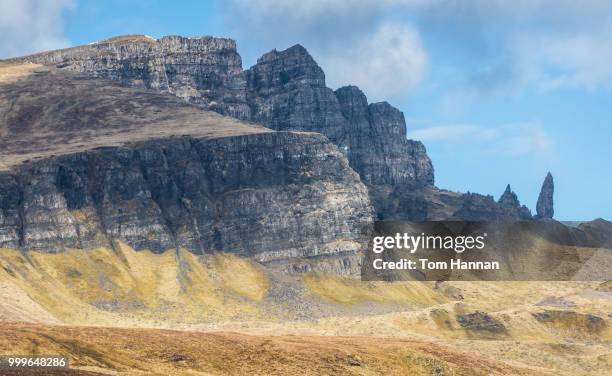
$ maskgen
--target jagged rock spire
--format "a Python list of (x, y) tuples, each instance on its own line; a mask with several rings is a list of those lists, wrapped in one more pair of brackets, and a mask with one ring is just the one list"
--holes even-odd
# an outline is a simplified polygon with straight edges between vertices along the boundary
[(553, 218), (554, 214), (553, 196), (554, 192), (554, 184), (553, 177), (549, 171), (544, 180), (538, 199), (536, 207), (537, 218)]
[(508, 184), (504, 192), (500, 197), (498, 201), (498, 203), (504, 206), (511, 207), (520, 207), (520, 203), (517, 196), (511, 189), (510, 184)]
[(498, 203), (504, 212), (502, 217), (506, 217), (526, 219), (531, 218), (531, 214), (528, 208), (523, 205), (522, 207), (520, 202), (515, 192), (512, 191), (510, 184), (507, 184), (506, 188), (503, 194), (499, 197)]

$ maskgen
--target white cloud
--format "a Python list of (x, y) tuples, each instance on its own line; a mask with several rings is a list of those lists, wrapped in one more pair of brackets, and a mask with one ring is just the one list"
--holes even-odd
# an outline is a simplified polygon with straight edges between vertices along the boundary
[(73, 6), (73, 0), (3, 0), (0, 4), (0, 58), (14, 57), (34, 52), (64, 47), (70, 43), (63, 35), (63, 12)]
[(521, 123), (517, 124), (512, 124), (499, 127), (499, 139), (490, 146), (490, 152), (510, 156), (533, 155), (545, 155), (551, 153), (553, 149), (553, 141), (550, 135), (537, 123)]
[(483, 126), (467, 124), (458, 124), (440, 125), (415, 129), (408, 134), (408, 138), (428, 142), (429, 144), (437, 142), (457, 146), (467, 147), (486, 155), (498, 155), (511, 157), (527, 155), (547, 155), (553, 152), (553, 139), (539, 123), (533, 122), (526, 122), (491, 126)]
[(594, 89), (598, 87), (612, 87), (612, 39), (612, 28), (597, 35), (576, 35), (554, 36), (521, 36), (517, 47), (518, 62), (523, 73), (523, 81), (535, 83), (543, 90), (553, 90), (559, 88), (579, 88)]
[[(281, 0), (229, 0), (221, 6), (230, 34), (238, 38), (241, 51), (245, 52), (247, 62), (254, 62), (254, 56), (275, 48), (282, 49), (297, 43), (303, 44), (326, 71), (328, 81), (332, 87), (350, 83), (358, 85), (374, 100), (389, 99), (412, 89), (424, 78), (427, 71), (438, 72), (445, 66), (456, 68), (461, 87), (447, 89), (465, 91), (466, 87), (478, 94), (505, 94), (527, 89), (587, 88), (612, 87), (612, 20), (612, 2), (596, 0), (378, 0), (314, 0), (294, 2)], [(252, 45), (259, 45), (257, 51), (248, 51)], [(435, 67), (430, 70), (428, 60)], [(428, 81), (437, 79), (432, 75)], [(434, 58), (427, 57), (435, 52)]]
[(468, 125), (455, 124), (451, 125), (443, 125), (417, 129), (408, 133), (407, 138), (426, 142), (431, 141), (460, 141), (464, 138), (477, 133), (482, 130), (482, 128), (474, 125)]
[[(252, 54), (260, 55), (274, 48), (283, 49), (297, 43), (304, 45), (325, 71), (328, 85), (335, 88), (343, 85), (352, 84), (359, 86), (371, 101), (388, 100), (413, 88), (422, 80), (427, 70), (428, 60), (418, 32), (409, 22), (392, 21), (387, 17), (389, 11), (428, 2), (424, 0), (364, 0), (342, 1), (320, 0), (293, 2), (278, 0), (233, 0), (220, 7), (224, 15), (225, 25), (230, 27), (229, 33), (238, 39), (239, 47), (247, 63), (254, 61)], [(248, 49), (253, 46), (259, 46), (257, 52)]]
[(612, 86), (612, 43), (612, 2), (596, 0), (575, 1), (571, 0), (457, 0), (453, 1), (438, 1), (428, 6), (420, 7), (417, 12), (421, 15), (420, 30), (453, 54), (459, 52), (465, 60), (454, 60), (462, 65), (468, 85), (486, 94), (536, 88), (547, 90), (567, 87), (589, 89)]
[(423, 79), (427, 66), (428, 58), (423, 48), (417, 31), (408, 25), (395, 23), (385, 23), (375, 32), (352, 45), (337, 50), (337, 53), (322, 57), (321, 64), (326, 71), (329, 85), (335, 87), (354, 84), (360, 87), (372, 101), (384, 100), (413, 88)]

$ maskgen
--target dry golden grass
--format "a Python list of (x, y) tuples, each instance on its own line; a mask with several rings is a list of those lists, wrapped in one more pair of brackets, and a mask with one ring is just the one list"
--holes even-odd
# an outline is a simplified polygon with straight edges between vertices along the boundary
[(45, 70), (46, 68), (39, 64), (27, 63), (18, 64), (3, 62), (0, 61), (0, 84), (7, 84), (12, 83), (29, 76), (38, 70)]
[(221, 253), (211, 256), (212, 265), (224, 290), (233, 292), (239, 295), (256, 301), (260, 301), (264, 298), (269, 287), (269, 282), (264, 272), (260, 266), (247, 259), (238, 257), (231, 254), (224, 254)]
[[(198, 256), (184, 250), (155, 254), (149, 251), (135, 251), (126, 245), (120, 243), (116, 251), (104, 248), (87, 251), (73, 250), (55, 254), (36, 252), (28, 253), (28, 258), (18, 251), (5, 249), (0, 251), (0, 282), (10, 285), (15, 292), (20, 292), (32, 300), (33, 315), (40, 315), (33, 304), (41, 307), (48, 319), (79, 324), (118, 325), (154, 325), (163, 321), (187, 323), (226, 319), (240, 315), (253, 320), (260, 316), (255, 304), (263, 299), (269, 285), (262, 268), (251, 261), (230, 255), (215, 255), (207, 262), (201, 262)], [(9, 301), (0, 304), (7, 312), (11, 305)], [(232, 272), (238, 277), (232, 278)]]
[(455, 375), (459, 376), (496, 375), (544, 375), (545, 373), (514, 366), (440, 345), (415, 341), (384, 338), (349, 337), (287, 336), (254, 336), (227, 332), (209, 333), (160, 330), (50, 326), (5, 323), (0, 326), (0, 353), (59, 354), (69, 356), (71, 367), (96, 372), (115, 370), (122, 375), (150, 374), (157, 375), (338, 375)]
[(329, 274), (310, 273), (305, 274), (303, 278), (307, 287), (315, 293), (327, 299), (332, 302), (346, 304), (351, 304), (367, 302), (390, 303), (411, 303), (423, 305), (432, 305), (442, 303), (448, 301), (444, 296), (431, 289), (431, 284), (402, 282), (393, 283), (379, 282), (363, 282), (357, 279), (338, 276)]
[(190, 105), (171, 95), (124, 87), (111, 81), (88, 78), (52, 67), (6, 61), (0, 63), (0, 171), (28, 160), (78, 152), (95, 148), (120, 146), (132, 142), (186, 135), (198, 138), (215, 138), (267, 132), (272, 130), (254, 124), (241, 121)]
[[(116, 249), (74, 250), (56, 254), (30, 252), (26, 255), (16, 250), (0, 249), (0, 319), (6, 321), (26, 321), (53, 324), (141, 328), (174, 328), (190, 330), (230, 330), (257, 335), (231, 337), (231, 346), (244, 352), (226, 352), (217, 359), (207, 359), (208, 364), (251, 362), (253, 367), (263, 367), (250, 352), (252, 344), (271, 340), (269, 336), (284, 335), (275, 349), (289, 364), (286, 369), (278, 364), (261, 370), (292, 372), (298, 365), (313, 374), (317, 372), (371, 374), (412, 372), (428, 374), (434, 366), (449, 374), (461, 374), (461, 367), (442, 356), (465, 351), (469, 359), (488, 359), (492, 362), (561, 375), (600, 375), (612, 367), (612, 328), (608, 314), (612, 309), (610, 293), (597, 282), (446, 282), (435, 288), (433, 282), (362, 282), (357, 279), (317, 273), (281, 276), (253, 261), (228, 254), (198, 256), (184, 250), (171, 250), (158, 254), (147, 251), (136, 251), (120, 243)], [(350, 336), (349, 343), (381, 342), (381, 338), (427, 342), (445, 349), (433, 358), (414, 349), (404, 353), (384, 354), (373, 349), (360, 353), (354, 348), (347, 349), (345, 355), (354, 352), (367, 361), (367, 367), (346, 366), (347, 357), (337, 360), (305, 355), (302, 351), (283, 353), (286, 338), (308, 343), (318, 349), (344, 348), (337, 337)], [(154, 365), (164, 372), (175, 372), (175, 365), (162, 360), (156, 349), (147, 347), (148, 334), (141, 339), (144, 349), (134, 348), (130, 354), (141, 361), (136, 363), (102, 344), (94, 341), (90, 329), (75, 328), (67, 331), (60, 343), (79, 342), (78, 348), (93, 349), (112, 361), (108, 367), (123, 367), (131, 372), (146, 366), (144, 359), (152, 357)], [(507, 328), (501, 333), (467, 330), (460, 325), (456, 315), (484, 311)], [(308, 319), (293, 319), (280, 313), (292, 306), (300, 311), (315, 313)], [(572, 303), (568, 308), (550, 307), (539, 303), (550, 296)], [(574, 312), (555, 316), (549, 323), (536, 319), (536, 314), (551, 310)], [(286, 282), (299, 289), (299, 295), (277, 295)], [(219, 371), (203, 368), (197, 371), (220, 374), (245, 371), (237, 366)], [(595, 315), (603, 319), (603, 324), (593, 331), (586, 315)], [(179, 341), (181, 334), (168, 334), (172, 341)], [(95, 368), (97, 363), (87, 360), (82, 365)], [(23, 346), (33, 346), (26, 335)], [(134, 336), (154, 332), (134, 331)], [(325, 363), (327, 368), (316, 368)]]

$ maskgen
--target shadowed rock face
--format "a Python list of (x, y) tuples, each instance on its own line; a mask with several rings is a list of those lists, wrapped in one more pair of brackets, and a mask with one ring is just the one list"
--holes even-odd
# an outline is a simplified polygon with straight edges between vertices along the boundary
[(521, 205), (517, 197), (516, 193), (511, 190), (510, 184), (508, 184), (503, 194), (499, 197), (498, 203), (505, 211), (507, 217), (514, 217), (522, 219), (528, 219), (532, 217), (529, 209), (525, 205), (521, 206)]
[(364, 94), (356, 87), (341, 88), (335, 92), (325, 86), (325, 74), (303, 46), (297, 45), (283, 51), (274, 50), (261, 57), (255, 66), (242, 72), (240, 57), (232, 40), (207, 37), (200, 38), (166, 37), (157, 40), (142, 36), (127, 36), (114, 38), (90, 45), (32, 55), (22, 60), (55, 66), (70, 71), (87, 73), (93, 76), (117, 81), (126, 86), (139, 87), (171, 93), (193, 104), (241, 119), (248, 119), (272, 129), (318, 132), (326, 136), (346, 154), (352, 167), (359, 173), (365, 183), (373, 185), (388, 185), (407, 184), (411, 186), (433, 185), (433, 167), (424, 147), (419, 141), (406, 140), (406, 127), (403, 114), (386, 102), (368, 104)]
[(314, 131), (325, 135), (345, 152), (351, 165), (367, 184), (378, 185), (410, 184), (415, 185), (433, 185), (433, 168), (423, 145), (419, 142), (406, 140), (406, 127), (403, 114), (397, 109), (385, 102), (368, 104), (366, 96), (355, 86), (344, 87), (334, 91), (326, 87), (324, 73), (307, 51), (300, 44), (283, 51), (273, 51), (262, 56), (254, 66), (247, 71), (248, 95), (253, 115), (252, 120), (273, 129)]
[(554, 214), (553, 196), (554, 192), (554, 183), (553, 178), (550, 171), (545, 178), (538, 199), (536, 209), (538, 219), (539, 218), (553, 218)]
[(40, 63), (117, 81), (126, 86), (145, 88), (173, 94), (192, 104), (241, 119), (247, 119), (274, 130), (291, 131), (309, 131), (323, 134), (339, 148), (368, 189), (369, 197), (378, 218), (413, 219), (450, 219), (529, 218), (530, 212), (511, 200), (496, 201), (482, 195), (454, 193), (434, 188), (434, 169), (422, 143), (406, 139), (406, 124), (402, 112), (385, 102), (369, 104), (364, 93), (355, 86), (349, 86), (333, 91), (325, 85), (325, 74), (306, 50), (300, 44), (283, 51), (274, 50), (262, 56), (254, 66), (244, 72), (233, 40), (207, 37), (198, 38), (166, 37), (157, 40), (142, 36), (127, 36), (115, 38), (90, 45), (38, 54), (19, 59)]
[[(512, 218), (516, 219), (521, 218), (522, 212), (521, 207), (512, 206), (510, 207), (495, 202), (493, 197), (489, 195), (484, 195), (473, 193), (467, 193), (461, 197), (461, 203), (459, 209), (454, 213), (455, 218), (471, 221), (494, 220)], [(527, 218), (531, 218), (531, 216), (527, 210)]]
[(28, 56), (27, 60), (36, 63), (54, 65), (60, 68), (75, 72), (87, 72), (98, 78), (110, 79), (121, 82), (124, 86), (152, 89), (173, 94), (190, 103), (227, 115), (241, 119), (250, 119), (250, 111), (244, 89), (246, 84), (240, 55), (236, 52), (236, 42), (230, 39), (209, 37), (191, 38), (176, 36), (163, 37), (158, 40), (143, 36), (123, 36), (84, 46), (42, 53)]
[(493, 197), (489, 195), (483, 195), (469, 192), (462, 197), (460, 209), (454, 214), (461, 218), (470, 221), (470, 220), (475, 221), (483, 219), (488, 220), (498, 218), (500, 215), (499, 208), (496, 204)]
[(390, 185), (407, 184), (415, 186), (433, 185), (434, 181), (433, 168), (431, 161), (427, 155), (425, 148), (421, 142), (406, 139), (406, 126), (403, 113), (386, 102), (368, 104), (365, 95), (356, 86), (346, 86), (335, 91), (336, 96), (340, 102), (342, 113), (348, 123), (346, 134), (347, 153), (352, 167), (359, 172), (365, 182), (372, 185)]
[(366, 189), (339, 150), (320, 135), (273, 132), (206, 140), (185, 137), (136, 143), (129, 147), (107, 148), (77, 153), (25, 164), (10, 172), (0, 173), (0, 247), (53, 251), (68, 248), (90, 248), (109, 245), (119, 239), (135, 248), (157, 251), (181, 247), (200, 253), (216, 251), (234, 252), (266, 262), (323, 255), (354, 254), (360, 249), (362, 225), (372, 220)]
[(346, 126), (346, 120), (342, 117), (339, 104), (332, 90), (325, 86), (325, 77), (322, 70), (302, 46), (297, 45), (279, 53), (275, 50), (264, 55), (259, 59), (256, 65), (246, 71), (248, 86), (248, 99), (252, 109), (252, 120), (275, 130), (298, 130), (311, 131), (325, 134), (328, 138), (336, 143), (342, 142)]

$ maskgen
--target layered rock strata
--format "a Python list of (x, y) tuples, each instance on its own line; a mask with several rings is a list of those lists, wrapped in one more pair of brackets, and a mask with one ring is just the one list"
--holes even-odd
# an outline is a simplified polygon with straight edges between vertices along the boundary
[(107, 148), (66, 155), (25, 164), (9, 172), (0, 172), (0, 247), (52, 251), (68, 248), (91, 248), (113, 245), (113, 241), (122, 241), (137, 249), (148, 249), (155, 252), (181, 247), (203, 254), (217, 251), (234, 252), (266, 262), (295, 257), (307, 257), (358, 252), (364, 239), (361, 230), (371, 219), (367, 192), (338, 149), (320, 135), (275, 132), (207, 140), (185, 137), (136, 143), (129, 147)]
[(261, 57), (255, 65), (246, 71), (242, 71), (240, 57), (236, 50), (235, 42), (227, 39), (204, 37), (200, 38), (164, 37), (157, 40), (142, 36), (124, 36), (84, 46), (32, 55), (19, 60), (55, 66), (62, 69), (89, 74), (94, 77), (115, 80), (126, 86), (139, 87), (170, 93), (199, 106), (241, 119), (247, 119), (275, 130), (313, 131), (325, 135), (346, 154), (352, 167), (358, 172), (365, 183), (375, 186), (398, 185), (421, 186), (432, 185), (434, 180), (433, 167), (422, 143), (406, 139), (406, 127), (403, 114), (397, 109), (385, 102), (368, 104), (366, 97), (357, 87), (351, 86), (334, 91), (325, 86), (325, 74), (304, 47), (297, 45), (283, 51), (272, 51)]
[(241, 119), (247, 119), (274, 130), (289, 131), (307, 131), (320, 133), (336, 144), (366, 186), (377, 217), (414, 220), (453, 219), (530, 218), (530, 213), (510, 196), (497, 202), (490, 196), (454, 193), (434, 187), (434, 169), (422, 143), (406, 139), (406, 126), (403, 114), (397, 109), (385, 102), (369, 103), (364, 93), (355, 86), (345, 86), (334, 91), (326, 86), (324, 73), (306, 49), (298, 45), (283, 51), (274, 50), (262, 56), (252, 68), (243, 71), (240, 58), (233, 40), (212, 37), (190, 38), (174, 36), (155, 39), (143, 36), (123, 36), (84, 46), (32, 55), (17, 60), (35, 62), (89, 75), (113, 80), (125, 86), (138, 87), (169, 93), (198, 106)]
[(358, 272), (358, 253), (365, 243), (363, 226), (372, 222), (372, 211), (366, 189), (342, 152), (323, 135), (309, 132), (278, 132), (197, 108), (169, 95), (120, 86), (112, 81), (97, 79), (55, 68), (29, 64), (1, 63), (0, 68), (0, 162), (0, 248), (54, 252), (72, 248), (112, 247), (123, 241), (138, 250), (148, 249), (155, 252), (183, 248), (202, 255), (219, 251), (236, 253), (289, 270), (324, 270), (340, 273)]

